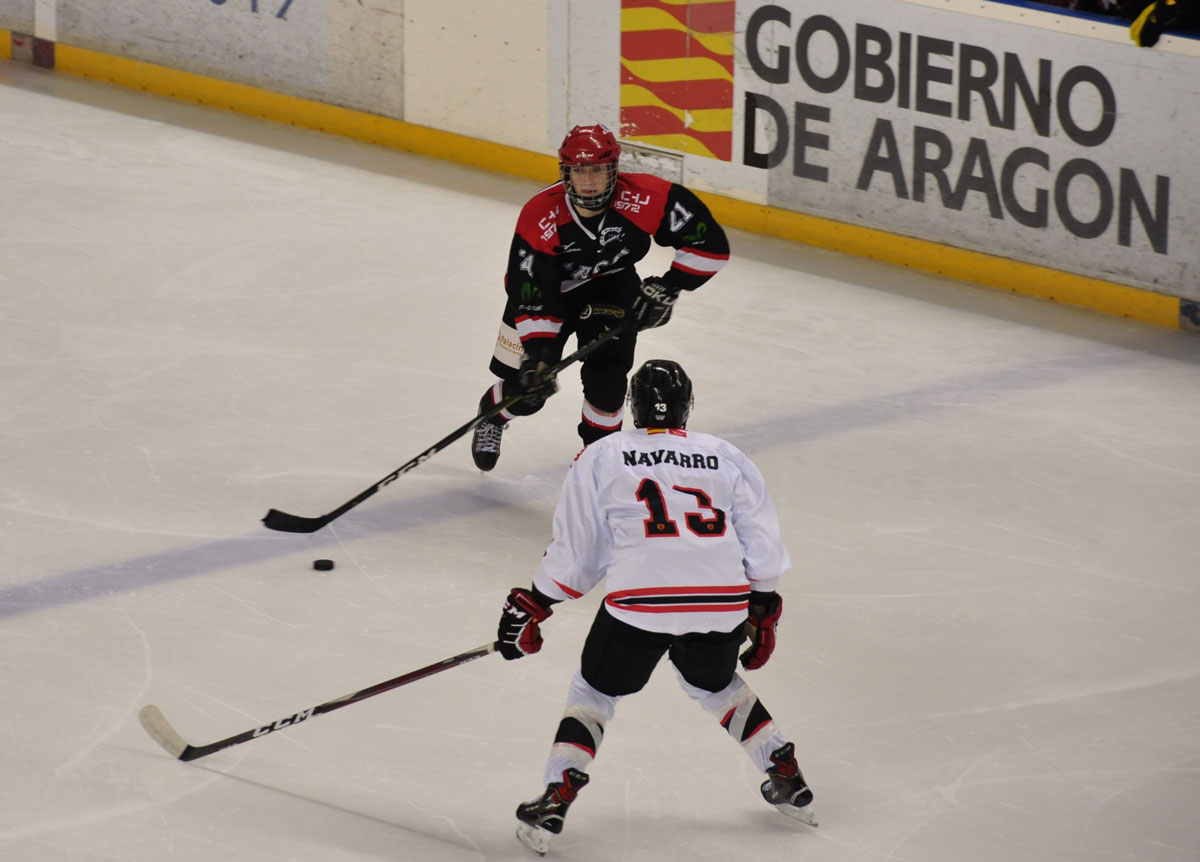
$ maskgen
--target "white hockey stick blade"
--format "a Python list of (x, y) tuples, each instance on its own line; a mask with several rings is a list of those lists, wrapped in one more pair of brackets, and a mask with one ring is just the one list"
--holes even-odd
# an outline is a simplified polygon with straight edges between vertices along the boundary
[(140, 723), (149, 735), (153, 739), (174, 758), (179, 759), (183, 754), (189, 745), (169, 723), (161, 711), (156, 705), (151, 704), (143, 707), (139, 713)]

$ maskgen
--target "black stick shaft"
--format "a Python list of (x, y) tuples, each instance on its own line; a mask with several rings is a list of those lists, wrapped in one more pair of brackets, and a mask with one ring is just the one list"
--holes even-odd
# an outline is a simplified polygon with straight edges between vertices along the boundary
[(497, 650), (499, 643), (493, 642), (352, 693), (323, 703), (265, 725), (237, 734), (216, 742), (197, 746), (186, 743), (168, 722), (156, 706), (148, 705), (141, 710), (140, 719), (143, 727), (165, 749), (179, 760), (190, 761), (298, 724), (310, 718), (322, 715), (485, 656)]
[[(311, 533), (323, 527), (371, 497), (380, 490), (471, 431), (478, 425), (494, 417), (520, 400), (522, 395), (508, 396), (491, 409), (474, 417), (367, 489), (330, 512), (316, 517), (304, 517), (271, 508), (262, 520), (267, 528), (278, 531), (300, 533)], [(628, 324), (624, 323), (607, 331), (550, 367), (547, 373), (556, 374), (571, 364), (582, 359), (608, 341), (616, 337), (627, 329)]]

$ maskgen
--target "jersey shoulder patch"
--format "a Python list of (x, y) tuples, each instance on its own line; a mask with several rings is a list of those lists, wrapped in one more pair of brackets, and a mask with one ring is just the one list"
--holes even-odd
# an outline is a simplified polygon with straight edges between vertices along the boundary
[(540, 191), (525, 204), (518, 218), (515, 232), (537, 251), (552, 254), (558, 244), (557, 240), (558, 226), (570, 220), (563, 184), (559, 182)]
[(662, 221), (673, 183), (649, 174), (620, 173), (611, 208), (648, 234), (654, 234)]
[(634, 190), (650, 192), (665, 196), (669, 191), (673, 183), (667, 180), (651, 174), (639, 173), (621, 173), (619, 175), (618, 190), (623, 185)]

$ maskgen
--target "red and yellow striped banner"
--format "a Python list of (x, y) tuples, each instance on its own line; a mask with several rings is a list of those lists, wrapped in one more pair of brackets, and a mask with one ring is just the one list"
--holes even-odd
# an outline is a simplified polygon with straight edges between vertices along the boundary
[(621, 50), (620, 137), (684, 152), (728, 161), (732, 159), (735, 0), (621, 0)]

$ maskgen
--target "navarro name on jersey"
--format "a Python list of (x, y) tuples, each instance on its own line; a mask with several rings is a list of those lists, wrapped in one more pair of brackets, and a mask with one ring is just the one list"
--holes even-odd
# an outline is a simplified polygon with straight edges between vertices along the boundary
[(678, 453), (673, 449), (664, 450), (660, 449), (649, 452), (640, 452), (632, 450), (623, 450), (624, 464), (628, 466), (668, 464), (675, 465), (686, 468), (714, 470), (719, 470), (719, 459), (716, 455)]

